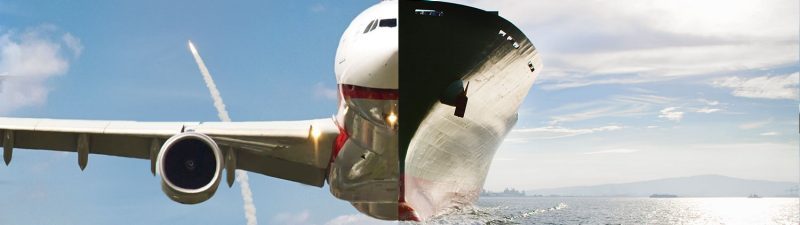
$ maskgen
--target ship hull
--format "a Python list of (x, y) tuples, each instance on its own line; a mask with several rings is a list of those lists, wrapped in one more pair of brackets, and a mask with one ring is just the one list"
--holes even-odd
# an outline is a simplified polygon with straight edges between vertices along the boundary
[[(401, 170), (403, 177), (400, 200), (411, 208), (419, 219), (425, 219), (444, 212), (449, 208), (470, 204), (477, 199), (497, 148), (516, 122), (518, 109), (529, 91), (541, 67), (541, 62), (534, 47), (526, 36), (511, 23), (492, 12), (450, 3), (406, 1), (400, 3), (400, 16), (402, 23), (400, 27), (400, 109), (401, 121), (399, 131)], [(465, 86), (468, 99), (463, 117), (455, 116), (455, 107), (443, 102), (443, 92), (455, 82), (469, 83)]]

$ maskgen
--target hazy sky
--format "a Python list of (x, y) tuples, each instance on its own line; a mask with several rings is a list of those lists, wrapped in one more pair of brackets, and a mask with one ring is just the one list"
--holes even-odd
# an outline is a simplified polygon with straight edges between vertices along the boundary
[[(525, 189), (632, 181), (667, 177), (708, 174), (781, 181), (797, 181), (800, 176), (798, 148), (798, 1), (511, 1), (483, 0), (459, 2), (488, 10), (495, 10), (519, 26), (541, 52), (545, 67), (521, 109), (519, 122), (497, 153), (485, 186), (492, 190), (513, 187)], [(147, 1), (113, 2), (53, 1), (0, 1), (0, 75), (25, 76), (0, 82), (0, 116), (159, 121), (217, 121), (211, 99), (185, 43), (192, 38), (215, 78), (233, 120), (295, 120), (328, 117), (336, 112), (333, 60), (339, 37), (353, 17), (376, 1), (250, 1), (224, 4), (210, 1)], [(150, 174), (148, 161), (92, 155), (85, 172), (79, 171), (76, 154), (16, 150), (11, 166), (0, 169), (0, 224), (198, 224), (244, 223), (239, 187), (220, 187), (215, 196), (203, 204), (187, 206), (172, 202), (162, 193), (158, 179)], [(250, 179), (260, 224), (320, 224), (367, 220), (347, 203), (331, 196), (326, 188), (314, 188), (251, 173)]]
[(800, 15), (798, 1), (703, 0), (655, 1), (624, 0), (614, 1), (532, 1), (464, 0), (458, 2), (487, 10), (497, 11), (525, 31), (542, 55), (544, 68), (521, 109), (519, 122), (497, 153), (487, 180), (486, 189), (500, 190), (505, 187), (534, 188), (597, 184), (705, 174), (717, 174), (745, 178), (797, 182), (800, 177), (798, 135), (798, 84), (800, 67), (798, 63)]

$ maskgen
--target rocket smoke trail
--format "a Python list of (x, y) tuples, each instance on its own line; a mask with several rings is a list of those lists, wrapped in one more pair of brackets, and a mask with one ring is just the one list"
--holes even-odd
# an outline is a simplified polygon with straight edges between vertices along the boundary
[(213, 99), (214, 105), (218, 113), (220, 120), (224, 122), (230, 122), (231, 120), (226, 109), (220, 93), (217, 88), (208, 70), (198, 52), (191, 41), (189, 41), (189, 46), (191, 51), (203, 77), (206, 84), (210, 92)]
[[(219, 119), (224, 122), (230, 122), (231, 120), (225, 106), (221, 96), (209, 72), (194, 45), (189, 40), (189, 46), (196, 62), (213, 99), (214, 105), (218, 113)], [(244, 203), (244, 209), (247, 225), (257, 225), (256, 210), (253, 200), (249, 182), (249, 178), (246, 171), (236, 170), (236, 180), (238, 181), (241, 188), (241, 193)]]

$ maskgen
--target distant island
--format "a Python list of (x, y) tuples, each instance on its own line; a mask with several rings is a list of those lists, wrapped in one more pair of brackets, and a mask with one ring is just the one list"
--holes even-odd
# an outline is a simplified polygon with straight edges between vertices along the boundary
[(502, 192), (493, 192), (482, 189), (481, 193), (480, 194), (481, 197), (522, 197), (526, 196), (525, 191), (519, 191), (513, 188), (507, 188)]
[(563, 196), (586, 197), (663, 197), (673, 195), (683, 197), (752, 197), (798, 197), (798, 182), (782, 182), (746, 179), (717, 175), (701, 175), (699, 176), (669, 178), (627, 183), (597, 185), (527, 190), (529, 196)]

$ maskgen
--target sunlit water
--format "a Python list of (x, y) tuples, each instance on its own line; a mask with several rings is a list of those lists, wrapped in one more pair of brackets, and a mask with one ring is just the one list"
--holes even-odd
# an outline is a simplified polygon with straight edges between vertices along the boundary
[(430, 219), (424, 224), (796, 224), (800, 224), (800, 199), (796, 198), (532, 198), (510, 197), (480, 198), (476, 206), (453, 209), (447, 213)]

